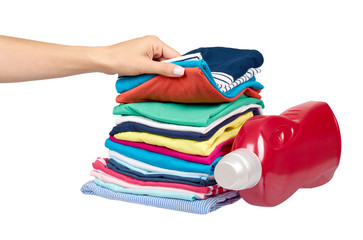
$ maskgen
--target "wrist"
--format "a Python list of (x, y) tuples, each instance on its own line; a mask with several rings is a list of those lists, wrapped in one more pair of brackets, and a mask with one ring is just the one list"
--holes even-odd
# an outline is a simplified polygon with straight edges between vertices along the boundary
[(117, 73), (113, 70), (111, 62), (109, 60), (110, 51), (108, 47), (106, 46), (102, 46), (100, 47), (89, 47), (88, 54), (90, 61), (90, 72), (99, 72), (107, 74), (114, 74)]

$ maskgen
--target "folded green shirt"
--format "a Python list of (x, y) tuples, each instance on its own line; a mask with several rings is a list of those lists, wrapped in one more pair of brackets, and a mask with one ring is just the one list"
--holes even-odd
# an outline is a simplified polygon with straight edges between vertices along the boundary
[(258, 104), (264, 107), (264, 104), (262, 100), (242, 95), (240, 98), (232, 102), (215, 104), (187, 104), (163, 102), (142, 102), (125, 104), (121, 104), (114, 107), (113, 112), (114, 115), (122, 115), (141, 116), (158, 121), (168, 123), (182, 125), (203, 127), (207, 126), (214, 121), (226, 115), (236, 109), (244, 105), (253, 104)]

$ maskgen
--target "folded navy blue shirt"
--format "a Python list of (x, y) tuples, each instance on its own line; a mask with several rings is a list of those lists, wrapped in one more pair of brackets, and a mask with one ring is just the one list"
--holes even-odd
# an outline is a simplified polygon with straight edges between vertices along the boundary
[(114, 171), (125, 175), (139, 180), (148, 181), (157, 181), (179, 183), (187, 184), (197, 186), (209, 186), (217, 184), (215, 180), (205, 180), (203, 179), (183, 177), (175, 175), (169, 174), (153, 174), (152, 176), (148, 176), (144, 174), (130, 169), (117, 162), (111, 158), (109, 158), (109, 159), (106, 166)]
[(261, 114), (257, 108), (251, 108), (243, 112), (235, 115), (225, 120), (212, 129), (206, 133), (202, 134), (202, 133), (186, 131), (179, 131), (163, 129), (151, 127), (140, 123), (132, 122), (124, 122), (114, 127), (109, 134), (111, 136), (121, 132), (144, 132), (163, 136), (173, 138), (177, 138), (194, 140), (199, 141), (205, 141), (209, 139), (222, 127), (233, 121), (240, 116), (248, 112), (252, 111), (254, 116)]
[(213, 72), (219, 72), (224, 73), (230, 75), (235, 79), (239, 78), (251, 68), (257, 68), (261, 67), (264, 61), (263, 55), (259, 51), (255, 50), (244, 49), (240, 49), (221, 47), (205, 47), (203, 48), (199, 48), (186, 53), (185, 55), (196, 53), (201, 53), (204, 61), (206, 61), (212, 73)]

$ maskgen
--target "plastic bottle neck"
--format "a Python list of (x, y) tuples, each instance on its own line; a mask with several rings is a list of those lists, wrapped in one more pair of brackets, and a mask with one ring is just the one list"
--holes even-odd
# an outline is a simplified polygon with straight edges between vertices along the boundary
[(216, 180), (219, 185), (227, 189), (234, 190), (242, 190), (254, 187), (259, 181), (261, 177), (262, 173), (262, 168), (261, 163), (258, 157), (253, 152), (246, 149), (239, 148), (233, 151), (224, 156), (218, 163), (215, 169), (214, 175)]

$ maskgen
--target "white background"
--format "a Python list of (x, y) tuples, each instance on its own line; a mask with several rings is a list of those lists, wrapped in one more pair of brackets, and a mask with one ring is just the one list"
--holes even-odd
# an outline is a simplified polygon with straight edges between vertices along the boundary
[(192, 239), (252, 239), (343, 239), (362, 239), (362, 173), (363, 169), (362, 148), (362, 101), (360, 88), (362, 79), (362, 8), (359, 1), (248, 1), (166, 1), (24, 1), (0, 1), (0, 34), (62, 44), (95, 46), (111, 44), (149, 34), (157, 35), (165, 42), (182, 53), (202, 46), (219, 46), (258, 49), (266, 59), (257, 78), (265, 87), (262, 96), (266, 106), (264, 114), (279, 114), (287, 108), (311, 100), (327, 101), (335, 113), (341, 129), (343, 147), (340, 166), (331, 182), (319, 188), (300, 190), (284, 203), (276, 207), (266, 208), (251, 206), (241, 200), (234, 204), (207, 215), (197, 215), (109, 200), (81, 194), (80, 187), (90, 179), (91, 161), (98, 156), (106, 156), (107, 151), (103, 144), (114, 123), (112, 112), (116, 95), (114, 84), (117, 77), (94, 73), (58, 79), (0, 85), (0, 221), (0, 239)]

